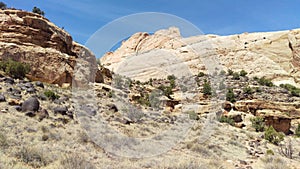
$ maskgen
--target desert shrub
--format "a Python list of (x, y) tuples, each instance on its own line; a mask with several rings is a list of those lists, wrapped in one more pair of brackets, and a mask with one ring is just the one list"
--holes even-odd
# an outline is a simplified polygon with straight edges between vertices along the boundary
[(34, 13), (36, 13), (43, 16), (45, 15), (45, 12), (40, 9), (41, 8), (35, 7), (32, 9), (33, 14)]
[(10, 60), (2, 61), (0, 63), (0, 69), (6, 73), (14, 78), (23, 79), (25, 76), (30, 70), (30, 69), (29, 65), (9, 59)]
[(51, 90), (46, 90), (44, 93), (47, 98), (51, 100), (55, 100), (60, 98), (60, 96), (56, 94), (56, 93)]
[(4, 2), (0, 2), (0, 9), (2, 9), (2, 10), (7, 8), (7, 6)]
[(234, 80), (240, 80), (240, 76), (239, 73), (235, 72), (236, 73), (232, 73), (234, 74), (232, 75)]
[(245, 70), (241, 70), (240, 72), (240, 76), (244, 77), (248, 74)]
[(274, 85), (270, 79), (267, 79), (264, 77), (260, 78), (255, 78), (255, 79), (260, 85), (265, 86), (271, 87), (274, 86)]
[(267, 149), (266, 154), (269, 155), (274, 155), (276, 154), (272, 151), (274, 150), (268, 149)]
[(84, 159), (82, 155), (72, 154), (68, 155), (67, 155), (61, 159), (60, 164), (62, 169), (96, 169), (96, 167), (90, 162)]
[(206, 81), (205, 83), (204, 81), (203, 90), (204, 95), (212, 95), (212, 89), (210, 83)]
[(168, 86), (161, 85), (157, 88), (162, 91), (165, 96), (169, 97), (171, 97), (169, 96), (173, 94), (172, 90), (172, 87)]
[(232, 88), (229, 88), (226, 94), (226, 100), (232, 102), (233, 104), (236, 100), (235, 101), (235, 96)]
[(33, 148), (26, 147), (22, 147), (16, 154), (17, 159), (18, 158), (25, 163), (26, 163), (31, 166), (35, 168), (39, 168), (45, 166), (49, 163), (49, 160), (48, 160), (43, 152), (37, 149)]
[(272, 127), (274, 126), (272, 126), (268, 127), (265, 131), (264, 136), (265, 139), (274, 144), (277, 145), (282, 141), (284, 140), (284, 134), (282, 132), (278, 132)]
[(205, 75), (205, 73), (203, 72), (199, 72), (197, 76), (200, 77), (204, 77)]
[(8, 147), (8, 143), (7, 138), (5, 134), (1, 132), (0, 135), (0, 146), (2, 149)]
[(189, 112), (185, 112), (190, 116), (188, 117), (192, 120), (199, 120), (199, 117), (196, 112), (195, 114), (195, 111), (187, 111)]
[(281, 84), (280, 87), (287, 89), (291, 94), (291, 95), (295, 96), (300, 97), (300, 88), (298, 88), (290, 84)]
[(173, 80), (177, 80), (176, 79), (175, 75), (168, 75), (167, 78), (169, 81)]
[(219, 75), (223, 76), (227, 74), (226, 73), (224, 70), (221, 70)]
[(233, 75), (234, 72), (230, 69), (228, 69), (228, 75)]
[(244, 88), (243, 87), (243, 92), (246, 94), (253, 94), (254, 92), (252, 88), (248, 86)]
[(230, 117), (224, 116), (223, 115), (219, 117), (219, 122), (223, 123), (227, 123), (233, 126), (235, 125), (235, 124), (234, 120)]
[(295, 135), (298, 137), (300, 137), (300, 125), (299, 123), (295, 131)]
[(280, 158), (273, 155), (269, 155), (265, 156), (265, 157), (261, 159), (264, 164), (264, 169), (287, 169), (289, 168), (286, 163), (285, 161)]
[(145, 105), (143, 106), (149, 107), (150, 106), (149, 95), (148, 93), (143, 94), (142, 92), (141, 97), (136, 101), (141, 105)]
[(264, 123), (264, 119), (261, 117), (257, 117), (259, 116), (252, 118), (250, 120), (252, 124), (252, 127), (257, 131), (255, 132), (260, 132), (264, 131), (265, 124)]

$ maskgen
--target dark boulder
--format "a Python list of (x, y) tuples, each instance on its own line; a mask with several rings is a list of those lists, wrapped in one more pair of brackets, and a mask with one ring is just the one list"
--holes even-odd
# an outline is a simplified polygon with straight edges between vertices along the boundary
[(22, 105), (22, 109), (23, 113), (25, 111), (33, 111), (35, 112), (39, 110), (40, 104), (39, 100), (35, 97), (31, 97), (29, 98), (25, 101), (24, 101)]

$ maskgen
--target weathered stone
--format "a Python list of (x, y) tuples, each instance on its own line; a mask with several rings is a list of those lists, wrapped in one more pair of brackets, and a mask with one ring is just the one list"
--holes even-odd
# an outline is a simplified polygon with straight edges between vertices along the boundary
[(67, 115), (68, 108), (64, 106), (65, 107), (55, 107), (53, 110), (55, 114)]
[(23, 113), (25, 111), (31, 111), (35, 112), (39, 110), (40, 104), (40, 103), (36, 97), (31, 97), (29, 98), (25, 101), (24, 101), (22, 105), (22, 109)]

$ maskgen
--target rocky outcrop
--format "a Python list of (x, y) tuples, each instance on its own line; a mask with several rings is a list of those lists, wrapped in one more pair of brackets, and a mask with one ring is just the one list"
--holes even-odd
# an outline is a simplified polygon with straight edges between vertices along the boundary
[[(58, 27), (42, 16), (33, 13), (17, 10), (6, 9), (8, 10), (0, 10), (0, 58), (5, 59), (9, 58), (29, 64), (31, 68), (31, 70), (27, 77), (31, 80), (35, 80), (62, 85), (64, 83), (72, 83), (74, 67), (75, 67), (78, 58), (87, 61), (86, 57), (90, 57), (95, 58), (91, 52), (83, 46), (74, 42), (73, 41), (71, 36), (64, 30)], [(97, 82), (101, 82), (101, 75), (97, 74)], [(96, 60), (92, 66), (96, 67)], [(81, 55), (84, 50), (86, 55)]]
[(208, 35), (202, 35), (186, 38), (182, 38), (178, 29), (174, 28), (167, 30), (162, 30), (151, 35), (147, 33), (137, 33), (124, 42), (121, 47), (114, 52), (109, 52), (101, 58), (101, 62), (111, 70), (118, 71), (123, 74), (128, 75), (138, 80), (146, 81), (150, 78), (160, 78), (169, 74), (180, 74), (183, 69), (180, 63), (186, 64), (193, 74), (197, 74), (201, 70), (209, 70), (213, 63), (208, 61), (215, 59), (221, 68), (226, 70), (230, 68), (235, 71), (240, 71), (242, 68), (248, 72), (250, 77), (256, 76), (260, 77), (265, 76), (273, 80), (274, 84), (289, 83), (295, 85), (299, 85), (300, 79), (300, 64), (299, 47), (300, 29), (285, 31), (273, 32), (251, 33), (245, 33), (237, 35), (226, 36)]

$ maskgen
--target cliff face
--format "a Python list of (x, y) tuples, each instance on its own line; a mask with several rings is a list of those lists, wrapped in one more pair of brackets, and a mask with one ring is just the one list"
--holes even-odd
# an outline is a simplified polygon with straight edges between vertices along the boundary
[[(88, 57), (95, 58), (93, 54), (87, 49), (79, 44), (75, 43), (70, 35), (62, 29), (58, 27), (45, 18), (37, 14), (18, 10), (0, 10), (0, 58), (2, 59), (9, 58), (30, 64), (31, 70), (27, 77), (32, 80), (39, 80), (44, 82), (62, 85), (64, 83), (72, 83), (73, 72), (77, 59), (81, 57)], [(80, 56), (83, 50), (87, 55)], [(92, 66), (96, 66), (96, 63)]]
[[(147, 62), (148, 60), (164, 63), (168, 59), (177, 58), (187, 65), (192, 73), (195, 74), (202, 70), (207, 69), (207, 65), (203, 64), (207, 58), (214, 58), (219, 61), (223, 70), (231, 69), (237, 71), (244, 69), (248, 72), (250, 76), (256, 76), (260, 77), (265, 76), (271, 79), (278, 84), (283, 83), (300, 84), (300, 62), (299, 47), (300, 29), (288, 31), (256, 33), (245, 33), (237, 35), (226, 36), (208, 35), (202, 35), (186, 38), (181, 37), (178, 29), (174, 28), (169, 29), (159, 31), (152, 35), (145, 33), (137, 33), (123, 43), (121, 47), (114, 52), (108, 53), (101, 58), (101, 62), (106, 66), (112, 70), (122, 70), (121, 73), (127, 71), (129, 75), (139, 80), (147, 80), (150, 78), (159, 78), (167, 76), (160, 70), (154, 70), (152, 65)], [(176, 74), (180, 74), (181, 69), (172, 69), (171, 73)], [(168, 58), (161, 58), (162, 54), (165, 56), (169, 54)], [(138, 54), (140, 58), (135, 60), (130, 58), (137, 58)], [(125, 61), (127, 61), (125, 70)]]

